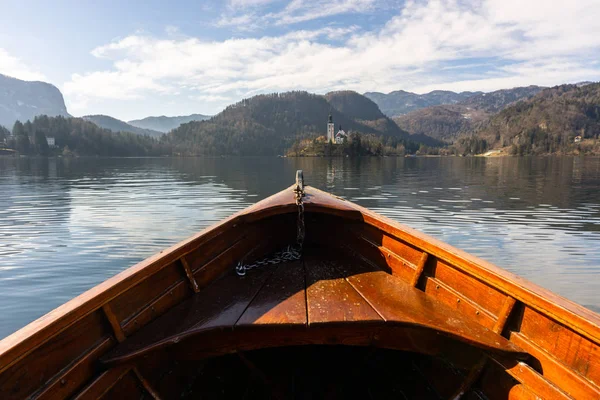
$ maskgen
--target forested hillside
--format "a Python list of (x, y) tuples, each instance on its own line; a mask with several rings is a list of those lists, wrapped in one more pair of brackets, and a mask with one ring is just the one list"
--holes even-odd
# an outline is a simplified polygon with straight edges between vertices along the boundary
[[(560, 152), (567, 152), (573, 150), (589, 152), (600, 152), (598, 141), (600, 134), (600, 82), (584, 86), (570, 85), (563, 85), (544, 90), (532, 98), (527, 100), (518, 102), (493, 116), (473, 130), (472, 134), (487, 141), (490, 147), (510, 146), (512, 154), (538, 154)], [(575, 144), (575, 136), (581, 136), (583, 142)]]
[(387, 116), (392, 117), (403, 115), (413, 111), (433, 106), (445, 104), (456, 104), (474, 95), (483, 93), (481, 92), (465, 92), (457, 93), (450, 91), (437, 90), (424, 94), (419, 94), (398, 90), (387, 94), (376, 92), (368, 92), (363, 95), (375, 102), (381, 111)]
[[(151, 137), (121, 132), (115, 133), (99, 127), (91, 122), (78, 118), (38, 116), (34, 120), (23, 123), (16, 121), (12, 130), (12, 135), (7, 140), (7, 147), (15, 150), (24, 155), (69, 155), (92, 156), (154, 156), (170, 154), (170, 148)], [(49, 147), (47, 141), (48, 136), (55, 139), (55, 147)]]
[(492, 115), (518, 100), (530, 98), (544, 89), (538, 86), (529, 86), (495, 91), (488, 93), (481, 93), (470, 97), (456, 104), (428, 107), (394, 118), (399, 127), (412, 134), (425, 134), (442, 141), (453, 142), (458, 136), (468, 133), (479, 123), (486, 120)]
[(486, 93), (481, 93), (470, 97), (458, 103), (472, 109), (482, 110), (488, 113), (495, 113), (505, 108), (509, 105), (517, 101), (533, 97), (546, 88), (532, 85), (525, 87), (518, 87), (510, 89), (504, 89)]
[(376, 103), (368, 98), (353, 91), (336, 91), (325, 94), (325, 98), (331, 105), (331, 106), (340, 112), (356, 120), (374, 120), (387, 119), (387, 117), (381, 112)]
[(354, 92), (344, 92), (345, 94), (329, 94), (332, 101), (340, 107), (353, 113), (349, 115), (340, 111), (323, 96), (298, 91), (277, 94), (261, 95), (246, 99), (228, 107), (222, 112), (209, 120), (184, 124), (170, 133), (168, 139), (177, 154), (242, 155), (259, 155), (282, 154), (298, 140), (325, 135), (328, 115), (332, 115), (336, 128), (340, 125), (348, 132), (356, 132), (394, 137), (405, 140), (409, 136), (386, 117), (373, 120), (359, 118), (377, 116), (372, 109), (365, 113), (353, 105), (353, 101), (369, 101)]

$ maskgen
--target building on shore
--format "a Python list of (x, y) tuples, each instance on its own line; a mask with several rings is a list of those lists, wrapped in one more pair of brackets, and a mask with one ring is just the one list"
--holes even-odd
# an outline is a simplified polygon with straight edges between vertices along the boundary
[(343, 144), (346, 139), (347, 139), (347, 135), (344, 130), (343, 130), (341, 125), (339, 125), (339, 129), (336, 135), (335, 134), (335, 139), (334, 143), (337, 144)]

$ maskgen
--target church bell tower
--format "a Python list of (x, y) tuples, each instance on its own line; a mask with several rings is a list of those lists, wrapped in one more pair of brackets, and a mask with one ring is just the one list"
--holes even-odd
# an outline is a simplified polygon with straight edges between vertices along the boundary
[(334, 131), (335, 129), (333, 121), (332, 116), (330, 113), (329, 116), (327, 127), (327, 141), (330, 142), (335, 142), (335, 135)]

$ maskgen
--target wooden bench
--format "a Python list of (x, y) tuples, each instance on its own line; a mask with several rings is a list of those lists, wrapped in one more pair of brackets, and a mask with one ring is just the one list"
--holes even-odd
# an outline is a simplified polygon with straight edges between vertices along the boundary
[(237, 276), (233, 270), (201, 291), (155, 320), (127, 339), (101, 360), (108, 365), (134, 363), (137, 358), (156, 350), (178, 345), (180, 352), (188, 352), (191, 356), (221, 354), (258, 348), (307, 344), (343, 344), (381, 347), (439, 355), (459, 351), (465, 347), (474, 347), (487, 351), (523, 356), (522, 351), (506, 339), (397, 278), (358, 260), (317, 250), (305, 251), (305, 260), (252, 270), (244, 277)]

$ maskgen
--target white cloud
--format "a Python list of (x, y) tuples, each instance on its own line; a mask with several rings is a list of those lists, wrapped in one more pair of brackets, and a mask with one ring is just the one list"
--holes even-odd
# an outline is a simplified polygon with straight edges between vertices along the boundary
[(265, 5), (276, 1), (278, 0), (229, 0), (229, 6), (232, 8), (245, 8)]
[(0, 73), (6, 75), (23, 80), (34, 81), (42, 81), (47, 78), (41, 73), (23, 63), (20, 59), (10, 55), (4, 48), (0, 48)]
[(255, 29), (259, 28), (259, 24), (256, 21), (256, 16), (253, 14), (241, 14), (243, 15), (229, 16), (223, 15), (215, 24), (215, 26), (220, 27), (227, 27), (232, 26), (237, 28), (238, 30), (243, 31), (255, 30)]
[[(243, 31), (249, 31), (264, 28), (270, 25), (290, 25), (313, 20), (342, 14), (357, 13), (364, 13), (375, 8), (376, 0), (293, 0), (279, 11), (275, 11), (260, 15), (256, 11), (256, 6), (261, 6), (274, 1), (272, 0), (233, 0), (230, 4), (230, 12), (223, 14), (215, 25), (218, 27), (234, 27), (238, 30)], [(248, 7), (253, 7), (254, 12), (247, 12)], [(238, 11), (242, 11), (242, 14), (237, 14)]]
[[(404, 89), (419, 91), (434, 89), (471, 90), (491, 90), (529, 84), (553, 85), (567, 81), (600, 79), (600, 66), (595, 62), (600, 53), (600, 2), (588, 0), (551, 2), (531, 0), (525, 4), (516, 0), (432, 0), (428, 1), (409, 1), (378, 31), (366, 32), (357, 26), (292, 31), (284, 35), (210, 41), (186, 37), (157, 38), (143, 33), (137, 33), (94, 49), (93, 56), (113, 61), (112, 69), (75, 75), (64, 86), (67, 95), (78, 96), (80, 105), (95, 98), (137, 100), (155, 94), (168, 96), (177, 93), (222, 106), (257, 93), (301, 89), (318, 92), (344, 88), (361, 91)], [(372, 1), (293, 1), (284, 10), (289, 21), (316, 13), (314, 6), (320, 4), (322, 13), (367, 10)]]
[(280, 12), (269, 15), (277, 25), (293, 24), (330, 16), (348, 13), (362, 13), (371, 9), (374, 6), (375, 0), (312, 0), (308, 1), (304, 0), (294, 0)]

